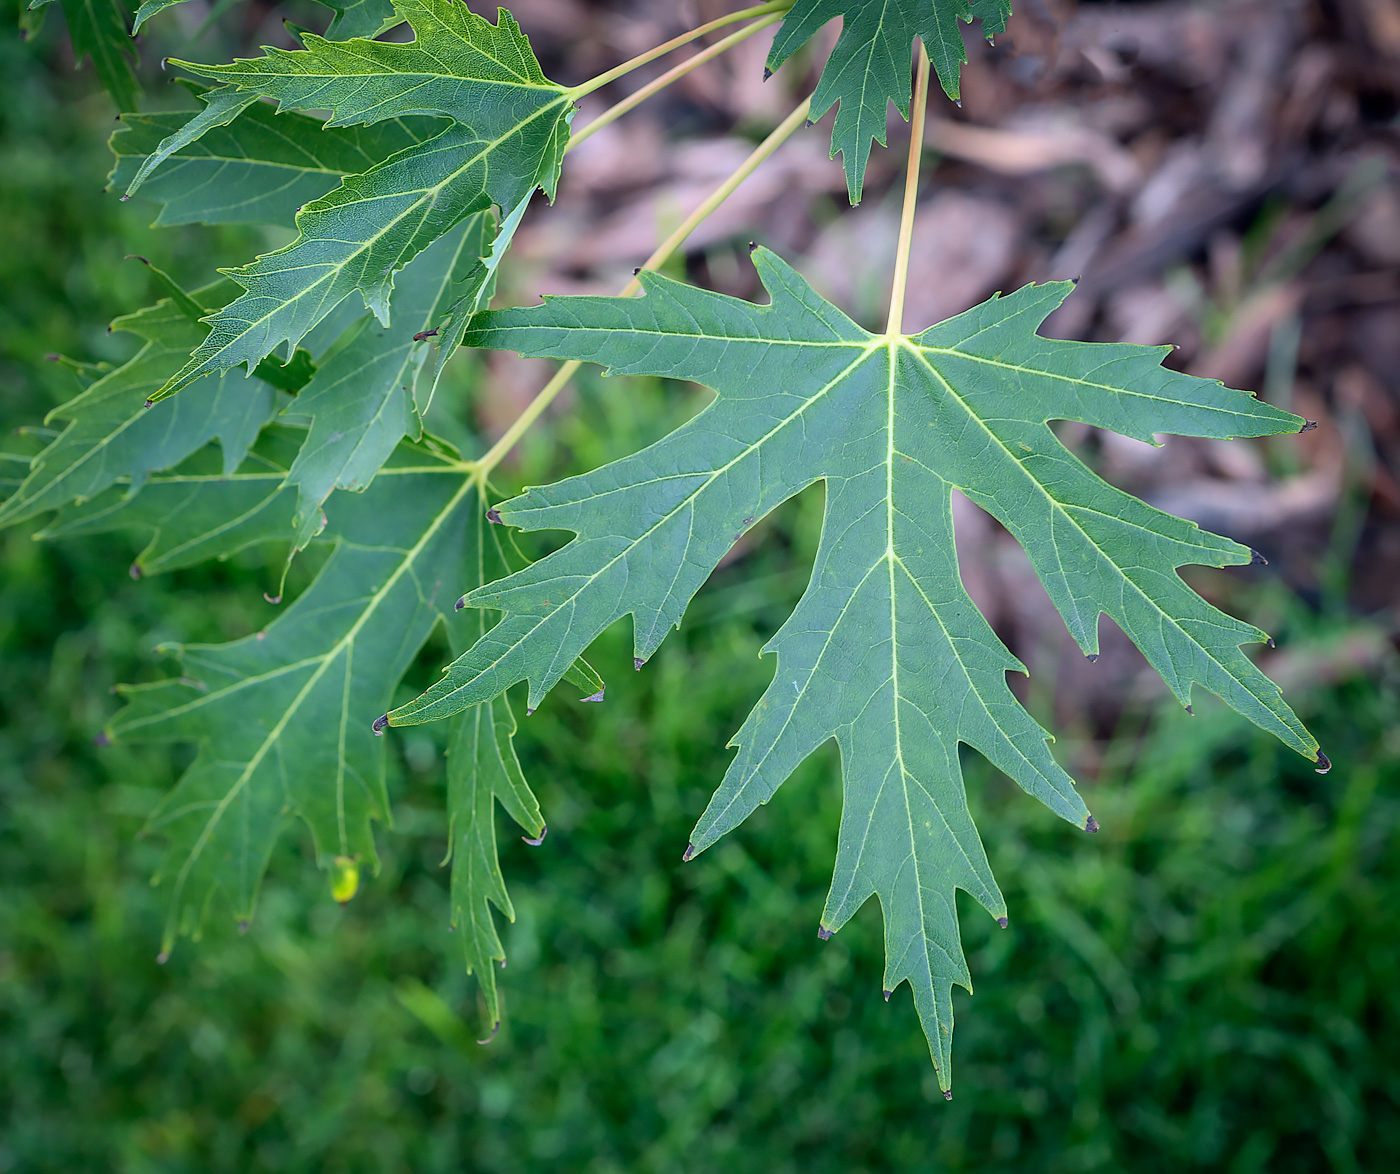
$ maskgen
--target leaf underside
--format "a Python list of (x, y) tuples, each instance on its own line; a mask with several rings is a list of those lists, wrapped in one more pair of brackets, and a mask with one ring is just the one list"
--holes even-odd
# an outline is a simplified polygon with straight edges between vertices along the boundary
[(821, 923), (824, 934), (836, 930), (873, 894), (886, 918), (886, 991), (908, 979), (944, 1088), (948, 1088), (953, 983), (971, 987), (958, 936), (954, 891), (963, 888), (999, 920), (1007, 913), (966, 804), (957, 744), (972, 746), (1063, 818), (1091, 830), (1096, 826), (1037, 725), (1008, 690), (1005, 673), (1023, 671), (963, 591), (952, 539), (951, 491), (959, 489), (1016, 535), (1081, 649), (1096, 653), (1098, 615), (1107, 614), (1132, 638), (1184, 705), (1197, 683), (1310, 759), (1318, 746), (1239, 646), (1265, 634), (1214, 609), (1183, 584), (1177, 566), (1249, 563), (1251, 550), (1152, 508), (1103, 482), (1058, 442), (1047, 421), (1077, 420), (1150, 441), (1154, 432), (1232, 438), (1298, 430), (1301, 420), (1238, 391), (1161, 368), (1165, 348), (1048, 341), (1034, 331), (1072, 286), (1026, 286), (911, 337), (870, 335), (829, 304), (774, 255), (760, 248), (753, 256), (772, 303), (761, 307), (644, 273), (641, 299), (555, 297), (536, 308), (484, 312), (466, 333), (467, 344), (601, 363), (613, 373), (660, 375), (707, 384), (719, 397), (696, 418), (642, 452), (501, 504), (500, 520), (527, 530), (570, 530), (576, 537), (537, 564), (467, 594), (466, 603), (504, 616), (421, 697), (389, 714), (394, 726), (444, 718), (527, 680), (532, 707), (605, 627), (631, 614), (638, 665), (651, 656), (711, 571), (747, 528), (815, 481), (826, 484), (825, 524), (810, 583), (792, 615), (763, 651), (777, 654), (773, 682), (733, 740), (739, 751), (694, 832), (688, 857), (740, 824), (816, 747), (833, 738), (841, 750), (845, 800), (833, 882)]
[[(342, 301), (356, 294), (385, 327), (391, 325), (389, 300), (397, 272), (428, 246), (467, 219), (495, 207), (512, 211), (540, 187), (552, 198), (574, 108), (566, 90), (547, 81), (514, 19), (502, 10), (495, 26), (456, 0), (395, 0), (396, 12), (408, 22), (416, 39), (405, 43), (356, 38), (337, 42), (308, 33), (300, 50), (268, 49), (263, 57), (221, 65), (175, 63), (188, 72), (219, 84), (218, 100), (230, 109), (250, 96), (274, 99), (281, 110), (330, 110), (327, 129), (426, 117), (438, 119), (438, 132), (424, 141), (415, 141), (299, 207), (294, 219), (300, 236), (289, 245), (228, 273), (246, 292), (208, 319), (211, 332), (157, 395), (171, 395), (206, 373), (255, 363), (281, 346), (292, 348)], [(180, 140), (186, 155), (200, 137), (191, 131)]]

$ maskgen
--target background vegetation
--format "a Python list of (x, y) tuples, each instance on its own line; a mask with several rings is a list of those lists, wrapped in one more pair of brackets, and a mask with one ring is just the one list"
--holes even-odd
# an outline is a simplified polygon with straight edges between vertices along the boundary
[[(441, 762), (432, 726), (396, 739), (395, 829), (381, 837), (384, 868), (344, 910), (333, 903), (303, 841), (285, 836), (248, 935), (215, 917), (204, 939), (155, 964), (164, 894), (146, 884), (160, 847), (138, 837), (143, 818), (178, 775), (179, 752), (93, 746), (116, 682), (160, 678), (159, 641), (232, 639), (263, 624), (279, 551), (136, 583), (125, 574), (134, 546), (119, 538), (36, 544), (31, 528), (0, 534), (0, 1170), (369, 1170), (790, 1171), (1372, 1171), (1400, 1165), (1400, 959), (1399, 690), (1393, 603), (1352, 589), (1396, 525), (1373, 475), (1395, 437), (1369, 433), (1359, 441), (1312, 551), (1315, 580), (1202, 581), (1273, 632), (1286, 656), (1271, 666), (1337, 766), (1325, 777), (1205, 698), (1195, 719), (1154, 701), (1078, 710), (1046, 684), (1030, 701), (1059, 728), (1105, 831), (1078, 837), (978, 761), (969, 762), (973, 806), (1012, 912), (1009, 932), (964, 909), (976, 999), (958, 995), (957, 1099), (942, 1102), (908, 997), (880, 1001), (881, 930), (873, 907), (826, 944), (815, 935), (839, 813), (832, 758), (811, 761), (776, 801), (695, 865), (679, 867), (680, 847), (728, 758), (723, 745), (771, 671), (754, 655), (799, 595), (815, 540), (813, 500), (797, 502), (711, 584), (646, 674), (612, 671), (603, 707), (544, 706), (518, 741), (551, 827), (538, 850), (503, 836), (503, 860), (520, 916), (506, 931), (505, 1022), (495, 1043), (481, 1048), (474, 990), (447, 932)], [(145, 270), (122, 255), (146, 251), (188, 280), (267, 245), (253, 230), (148, 230), (149, 211), (102, 195), (111, 107), (87, 74), (73, 74), (59, 20), (40, 37), (0, 39), (0, 337), (5, 430), (32, 426), (77, 386), (49, 351), (92, 360), (125, 354), (104, 323), (156, 296)], [(550, 443), (530, 443), (510, 477), (521, 484), (612, 458), (696, 406), (676, 389), (586, 381)], [(468, 435), (492, 391), (467, 363), (444, 426)], [(625, 664), (630, 633), (613, 630), (594, 663)], [(241, 24), (218, 32), (226, 52), (250, 34)], [(30, 433), (10, 447), (28, 454), (43, 441)]]

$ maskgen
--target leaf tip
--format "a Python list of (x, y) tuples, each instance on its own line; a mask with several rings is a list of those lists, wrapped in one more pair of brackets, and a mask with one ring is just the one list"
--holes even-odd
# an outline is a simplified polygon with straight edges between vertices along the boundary
[(634, 655), (634, 670), (640, 671), (647, 661), (644, 658), (636, 657)]
[(682, 858), (682, 862), (688, 862), (693, 859), (697, 851), (693, 843), (688, 843), (684, 851)]
[(526, 836), (521, 837), (526, 844), (533, 847), (538, 847), (545, 841), (548, 830), (547, 825), (542, 824), (538, 838), (533, 838)]
[(1185, 711), (1188, 716), (1195, 717), (1194, 711), (1192, 705), (1188, 704), (1185, 707)]
[(422, 342), (439, 334), (439, 328), (435, 328), (416, 332), (413, 336), (413, 342)]
[(773, 76), (774, 71), (770, 67), (765, 67), (763, 73), (763, 81), (766, 82)]
[(823, 941), (829, 940), (833, 935), (834, 931), (819, 923), (817, 934), (818, 938)]
[(492, 507), (487, 510), (486, 515), (488, 522), (495, 524), (501, 524), (502, 520), (498, 508)]
[(1299, 434), (1314, 431), (1318, 426), (1317, 421), (1305, 421), (1303, 425), (1298, 430)]
[(1086, 660), (1091, 664), (1097, 663), (1100, 654), (1096, 653), (1086, 654)]
[(248, 931), (250, 922), (245, 918), (239, 920), (237, 924), (237, 928), (240, 935), (245, 935)]
[[(943, 1094), (945, 1101), (951, 1101), (953, 1098), (952, 1090), (948, 1089), (943, 1090)], [(957, 105), (961, 105), (960, 101)]]
[(996, 922), (1000, 928), (1007, 929), (1009, 925), (1009, 918), (1005, 915), (1000, 917), (996, 918)]
[(748, 243), (748, 250), (751, 255), (757, 250), (758, 246), (757, 242), (751, 240)]
[(389, 715), (386, 713), (375, 719), (371, 726), (372, 731), (375, 736), (382, 736), (389, 725)]
[(132, 580), (139, 581), (143, 575), (143, 571), (138, 562), (133, 562), (129, 568), (129, 575)]
[(467, 605), (467, 598), (465, 594), (458, 598), (454, 605), (454, 611), (462, 611)]
[(268, 604), (279, 605), (282, 600), (282, 596), (280, 594), (273, 596), (264, 591), (263, 597)]
[(1267, 646), (1271, 649), (1276, 649), (1276, 644), (1274, 638), (1271, 636), (1266, 636), (1266, 642)]
[(1251, 554), (1250, 565), (1261, 565), (1265, 566), (1269, 565), (1267, 558), (1261, 554), (1258, 550), (1251, 548), (1250, 552)]
[(163, 966), (168, 962), (170, 955), (170, 951), (167, 949), (162, 949), (156, 957), (157, 964)]
[(1319, 749), (1316, 754), (1316, 773), (1325, 774), (1329, 772), (1332, 765), (1329, 758)]
[(496, 1020), (493, 1024), (489, 1035), (484, 1039), (477, 1039), (478, 1045), (484, 1046), (489, 1044), (496, 1038), (500, 1025), (500, 1021)]
[(882, 990), (884, 1001), (889, 1002), (892, 995), (893, 991), (888, 989)]
[(586, 697), (580, 699), (580, 703), (602, 703), (605, 698), (605, 687), (595, 693)]
[(111, 739), (106, 730), (100, 730), (92, 737), (92, 744), (99, 749), (107, 747), (111, 745)]
[(1084, 831), (1091, 833), (1096, 833), (1100, 831), (1100, 826), (1097, 820), (1092, 815), (1088, 815), (1084, 825)]

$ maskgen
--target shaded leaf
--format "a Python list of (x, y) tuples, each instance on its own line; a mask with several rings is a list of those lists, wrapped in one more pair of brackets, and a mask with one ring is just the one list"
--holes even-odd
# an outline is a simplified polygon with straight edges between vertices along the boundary
[(652, 655), (708, 575), (749, 525), (818, 480), (826, 485), (826, 521), (809, 588), (766, 650), (778, 654), (773, 682), (734, 739), (739, 751), (693, 835), (691, 852), (705, 848), (769, 798), (806, 755), (833, 738), (841, 750), (845, 799), (834, 877), (821, 925), (829, 935), (874, 894), (885, 913), (887, 990), (908, 979), (944, 1089), (949, 1087), (953, 983), (971, 986), (957, 931), (954, 890), (965, 889), (998, 919), (1006, 909), (967, 809), (957, 745), (973, 746), (1063, 818), (1092, 831), (1095, 826), (1040, 729), (1010, 693), (1004, 674), (1022, 670), (963, 591), (952, 539), (951, 491), (958, 488), (1016, 535), (1081, 648), (1096, 652), (1098, 615), (1107, 613), (1138, 645), (1184, 705), (1198, 683), (1302, 754), (1315, 758), (1318, 746), (1239, 645), (1265, 635), (1206, 604), (1176, 574), (1178, 565), (1249, 563), (1250, 549), (1154, 509), (1106, 484), (1059, 444), (1047, 421), (1073, 419), (1150, 441), (1155, 432), (1233, 438), (1298, 430), (1300, 419), (1219, 384), (1162, 369), (1163, 348), (1048, 341), (1034, 331), (1072, 288), (1063, 282), (1001, 296), (915, 336), (869, 334), (816, 294), (772, 253), (759, 249), (754, 260), (773, 303), (760, 307), (643, 272), (644, 298), (559, 297), (533, 309), (483, 312), (466, 333), (466, 343), (602, 363), (616, 373), (669, 376), (713, 386), (719, 398), (691, 421), (640, 453), (501, 504), (500, 519), (523, 528), (573, 531), (569, 544), (530, 567), (468, 594), (465, 601), (505, 616), (422, 697), (390, 713), (394, 726), (446, 717), (526, 680), (533, 706), (584, 648), (621, 616), (632, 615), (638, 666)]
[(431, 242), (491, 204), (512, 209), (540, 185), (553, 195), (573, 110), (569, 92), (546, 81), (515, 21), (503, 11), (495, 27), (454, 0), (398, 0), (397, 9), (411, 22), (417, 39), (407, 44), (358, 39), (338, 43), (308, 35), (306, 50), (268, 49), (267, 56), (224, 66), (178, 64), (198, 75), (277, 99), (282, 108), (330, 109), (329, 127), (424, 114), (450, 117), (455, 123), (429, 141), (402, 151), (302, 208), (295, 219), (300, 235), (293, 243), (228, 274), (248, 291), (209, 319), (211, 333), (161, 393), (172, 394), (203, 374), (258, 360), (285, 342), (293, 347), (326, 313), (355, 292), (384, 325), (389, 325), (388, 298), (397, 272)]
[(298, 546), (304, 546), (320, 527), (321, 505), (334, 489), (364, 489), (404, 435), (419, 433), (413, 392), (431, 343), (415, 336), (428, 329), (451, 297), (452, 285), (478, 264), (483, 246), (484, 214), (479, 214), (424, 250), (403, 272), (390, 302), (394, 327), (382, 327), (367, 314), (353, 339), (335, 351), (297, 398), (295, 412), (312, 420), (310, 433), (288, 475), (288, 484), (298, 486), (300, 496), (296, 516)]
[[(98, 379), (77, 397), (51, 412), (48, 421), (68, 421), (62, 433), (33, 460), (29, 476), (0, 507), (0, 524), (12, 523), (97, 494), (122, 478), (138, 484), (152, 471), (172, 467), (214, 438), (222, 443), (225, 473), (237, 468), (264, 423), (280, 409), (276, 389), (269, 383), (233, 372), (201, 378), (176, 402), (146, 406), (147, 399), (178, 369), (206, 330), (170, 299), (163, 299), (154, 306), (114, 320), (113, 330), (129, 332), (145, 341), (140, 351), (129, 361)], [(221, 282), (196, 293), (205, 305), (232, 294), (231, 283)]]
[(139, 88), (133, 68), (135, 57), (127, 24), (130, 14), (120, 0), (60, 0), (77, 62), (89, 56), (101, 83), (120, 111), (135, 110), (138, 102)]

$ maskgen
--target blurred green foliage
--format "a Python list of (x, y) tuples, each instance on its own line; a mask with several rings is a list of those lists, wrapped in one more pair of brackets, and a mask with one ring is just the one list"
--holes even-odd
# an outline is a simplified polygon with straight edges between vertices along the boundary
[[(544, 846), (523, 846), (502, 819), (503, 863), (520, 916), (506, 928), (505, 1024), (483, 1048), (475, 991), (448, 933), (441, 758), (433, 726), (396, 735), (395, 829), (382, 835), (383, 869), (344, 910), (334, 904), (300, 834), (285, 836), (249, 934), (215, 915), (207, 936), (156, 965), (164, 895), (146, 884), (160, 853), (138, 830), (187, 757), (158, 748), (94, 747), (114, 683), (163, 675), (151, 649), (163, 639), (231, 639), (265, 623), (279, 551), (136, 583), (125, 575), (133, 547), (117, 538), (47, 546), (11, 530), (0, 541), (0, 1171), (529, 1171), (925, 1171), (1378, 1171), (1400, 1167), (1400, 950), (1400, 794), (1400, 675), (1392, 661), (1296, 691), (1299, 707), (1338, 767), (1324, 777), (1217, 704), (1128, 718), (1087, 783), (1103, 833), (1080, 836), (976, 760), (968, 763), (973, 804), (1012, 914), (1003, 932), (967, 901), (962, 909), (976, 999), (958, 995), (957, 1099), (942, 1101), (908, 994), (880, 1000), (881, 927), (873, 905), (828, 943), (815, 937), (840, 810), (834, 758), (818, 756), (741, 830), (691, 865), (679, 864), (687, 833), (729, 758), (723, 744), (772, 671), (754, 655), (800, 593), (820, 513), (810, 496), (785, 510), (702, 594), (685, 626), (641, 674), (630, 671), (630, 632), (612, 630), (590, 656), (610, 681), (605, 705), (580, 707), (558, 696), (522, 725), (521, 756), (550, 822)], [(150, 299), (147, 272), (121, 255), (145, 250), (190, 279), (258, 243), (247, 235), (145, 229), (147, 211), (100, 196), (110, 112), (89, 78), (68, 73), (54, 29), (31, 45), (0, 41), (0, 157), (7, 242), (0, 255), (5, 426), (33, 424), (75, 387), (44, 352), (118, 358), (104, 322)], [(521, 483), (617, 455), (697, 406), (653, 385), (589, 382), (549, 444), (532, 437), (514, 474)], [(1281, 646), (1328, 660), (1354, 627), (1280, 594), (1266, 599)], [(404, 691), (434, 676), (441, 647)]]

